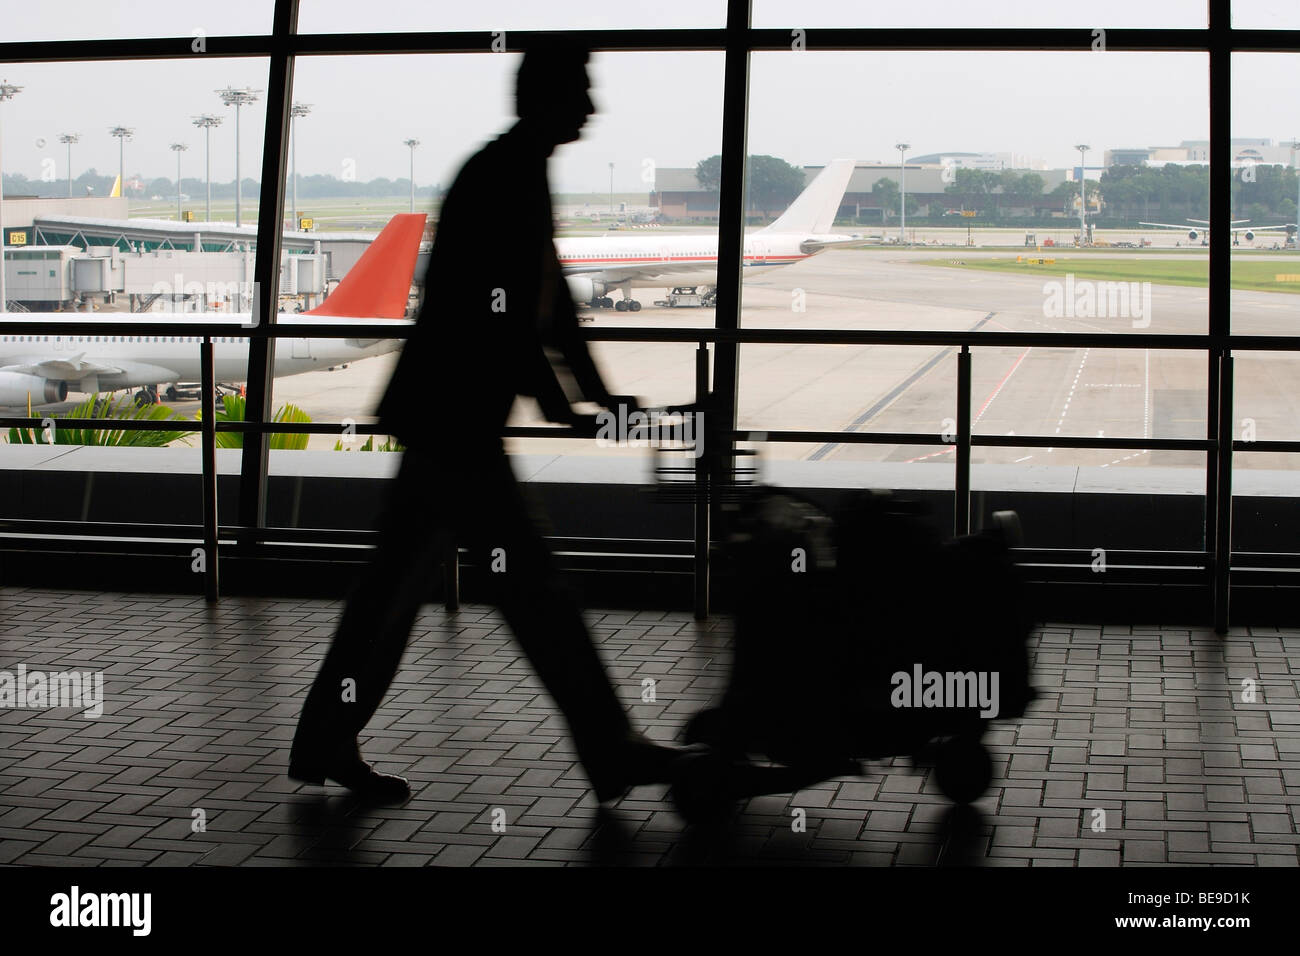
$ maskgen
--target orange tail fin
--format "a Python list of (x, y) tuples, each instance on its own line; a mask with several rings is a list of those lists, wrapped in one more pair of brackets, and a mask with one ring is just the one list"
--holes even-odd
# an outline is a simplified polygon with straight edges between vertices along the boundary
[(322, 304), (303, 313), (320, 316), (400, 319), (404, 317), (426, 218), (424, 213), (407, 213), (394, 216)]

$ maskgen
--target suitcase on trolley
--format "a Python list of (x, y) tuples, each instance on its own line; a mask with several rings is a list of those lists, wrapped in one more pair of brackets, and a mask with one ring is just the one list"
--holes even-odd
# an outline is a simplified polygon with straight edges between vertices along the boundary
[(797, 495), (755, 485), (733, 499), (728, 509), (720, 570), (735, 587), (735, 646), (731, 677), (720, 704), (695, 715), (686, 726), (686, 742), (704, 745), (687, 762), (673, 788), (673, 800), (686, 820), (700, 822), (722, 818), (736, 800), (764, 793), (790, 792), (827, 778), (860, 772), (859, 761), (903, 755), (933, 757), (938, 787), (955, 802), (967, 803), (983, 795), (991, 778), (991, 762), (981, 739), (990, 719), (1021, 717), (1033, 696), (1026, 645), (1031, 626), (1011, 548), (1019, 544), (1019, 521), (1014, 512), (998, 512), (988, 530), (943, 541), (926, 520), (926, 508), (888, 493), (857, 491), (833, 516)]

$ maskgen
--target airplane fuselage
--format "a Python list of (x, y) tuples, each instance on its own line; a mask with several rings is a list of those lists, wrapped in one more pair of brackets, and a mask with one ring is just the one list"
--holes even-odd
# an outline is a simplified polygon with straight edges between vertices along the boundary
[[(587, 276), (610, 285), (629, 284), (634, 287), (696, 286), (717, 283), (718, 239), (717, 234), (679, 235), (648, 234), (643, 236), (559, 238), (555, 243), (561, 267), (567, 275)], [(842, 235), (773, 234), (758, 232), (745, 237), (742, 263), (745, 269), (756, 271), (793, 264), (818, 253), (803, 250), (808, 240), (848, 241), (851, 237)]]
[[(67, 363), (67, 369), (60, 377), (72, 392), (90, 393), (178, 383), (195, 383), (201, 380), (200, 353), (201, 337), (171, 336), (134, 336), (0, 335), (0, 366), (19, 367), (53, 361)], [(280, 338), (275, 347), (274, 377), (281, 377), (334, 367), (397, 350), (402, 346), (402, 339), (363, 340), (326, 338)], [(247, 380), (248, 337), (232, 335), (213, 338), (215, 381), (229, 383)], [(151, 313), (149, 319), (168, 318), (193, 321), (194, 313), (178, 314), (174, 317)], [(79, 378), (75, 370), (84, 364), (88, 372)], [(67, 319), (65, 312), (57, 317)]]

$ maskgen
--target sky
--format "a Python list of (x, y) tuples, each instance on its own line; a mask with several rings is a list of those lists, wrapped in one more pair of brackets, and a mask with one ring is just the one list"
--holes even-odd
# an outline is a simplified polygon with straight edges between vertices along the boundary
[[(1015, 152), (1061, 167), (1077, 163), (1076, 143), (1090, 144), (1089, 165), (1100, 162), (1105, 148), (1164, 145), (1208, 137), (1207, 58), (1201, 54), (1066, 53), (844, 53), (816, 50), (817, 26), (935, 26), (1202, 27), (1205, 0), (1038, 0), (930, 0), (926, 3), (754, 0), (754, 26), (807, 29), (806, 50), (752, 54), (749, 149), (808, 166), (843, 157), (894, 162), (897, 142), (909, 142), (911, 155), (946, 151)], [(0, 77), (25, 88), (3, 108), (3, 167), (5, 172), (64, 179), (66, 155), (58, 134), (77, 131), (72, 171), (117, 172), (118, 143), (107, 130), (118, 123), (137, 130), (126, 146), (128, 174), (175, 177), (176, 159), (168, 144), (185, 142), (184, 176), (203, 175), (203, 136), (190, 120), (203, 111), (226, 117), (212, 135), (212, 178), (234, 179), (234, 110), (221, 104), (214, 90), (231, 85), (266, 89), (268, 61), (219, 59), (189, 51), (175, 60), (74, 64), (0, 64)], [(417, 184), (448, 184), (464, 158), (511, 123), (515, 53), (301, 58), (296, 63), (294, 97), (313, 108), (298, 124), (297, 170), (302, 174), (396, 178), (408, 175), (408, 137), (421, 140), (414, 159)], [(690, 166), (721, 149), (722, 53), (596, 53), (590, 69), (597, 111), (580, 141), (558, 149), (551, 168), (553, 191), (607, 193), (612, 173), (617, 192), (649, 191), (655, 166)], [(480, 0), (472, 4), (422, 0), (301, 0), (302, 32), (534, 29), (589, 27), (715, 27), (723, 24), (724, 0), (660, 0), (612, 4), (607, 0)], [(269, 30), (271, 4), (265, 0), (225, 0), (220, 4), (182, 0), (0, 0), (6, 40), (242, 34)], [(1300, 135), (1300, 120), (1287, 108), (1300, 99), (1300, 54), (1255, 54), (1234, 58), (1233, 135), (1288, 140)], [(1235, 0), (1234, 22), (1241, 27), (1300, 28), (1300, 4), (1292, 0)], [(265, 104), (242, 109), (241, 174), (259, 178)]]

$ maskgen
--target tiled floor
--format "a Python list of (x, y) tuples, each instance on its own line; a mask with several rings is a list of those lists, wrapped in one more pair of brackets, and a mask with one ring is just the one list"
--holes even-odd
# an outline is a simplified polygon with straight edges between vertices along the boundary
[[(401, 808), (365, 809), (339, 790), (296, 785), (283, 774), (299, 703), (328, 642), (338, 605), (323, 601), (226, 599), (211, 609), (201, 599), (0, 588), (0, 670), (103, 670), (106, 710), (97, 720), (71, 710), (0, 710), (0, 863), (74, 865), (552, 865), (599, 863), (646, 865), (712, 862), (898, 865), (968, 864), (1003, 865), (1231, 864), (1296, 866), (1300, 834), (1300, 631), (1236, 629), (1224, 643), (1205, 630), (1048, 625), (1035, 636), (1036, 682), (1041, 696), (1023, 721), (994, 723), (995, 780), (973, 812), (954, 812), (926, 771), (901, 759), (791, 795), (757, 797), (721, 832), (684, 827), (661, 787), (640, 788), (609, 813), (598, 814), (556, 713), (493, 612), (471, 607), (451, 617), (430, 606), (419, 623), (393, 694), (370, 728), (363, 750), (384, 769), (409, 775), (416, 795)], [(730, 632), (724, 618), (698, 624), (688, 614), (593, 612), (591, 621), (610, 671), (636, 723), (668, 740), (725, 682)], [(642, 700), (644, 679), (654, 679), (654, 702)], [(1255, 682), (1254, 702), (1243, 701), (1243, 680)]]

